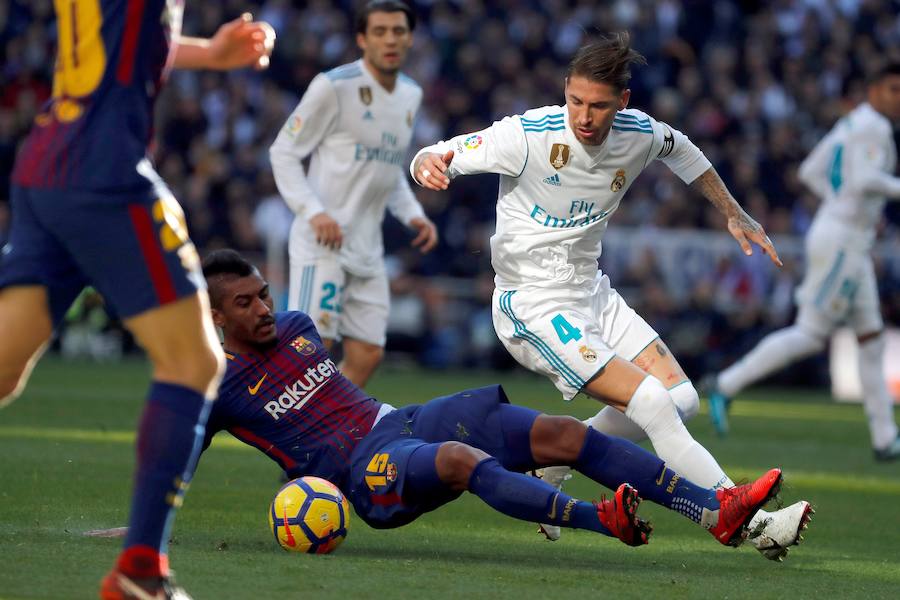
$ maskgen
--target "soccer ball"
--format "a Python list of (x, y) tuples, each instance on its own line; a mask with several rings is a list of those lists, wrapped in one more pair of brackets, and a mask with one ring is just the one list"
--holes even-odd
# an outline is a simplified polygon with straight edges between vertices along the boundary
[(317, 477), (307, 476), (290, 481), (279, 490), (271, 504), (268, 516), (270, 528), (280, 546), (287, 551), (323, 554), (331, 552), (339, 546), (347, 535), (350, 516), (348, 501), (342, 492), (334, 485), (328, 481)]

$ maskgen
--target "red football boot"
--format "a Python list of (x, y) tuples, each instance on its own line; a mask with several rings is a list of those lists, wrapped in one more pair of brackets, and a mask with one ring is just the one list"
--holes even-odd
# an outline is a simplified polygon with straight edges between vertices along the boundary
[(601, 501), (593, 503), (597, 509), (600, 521), (611, 533), (630, 546), (647, 545), (652, 528), (649, 522), (639, 518), (636, 513), (641, 500), (637, 491), (627, 483), (623, 483), (618, 488), (613, 498), (608, 500), (603, 496)]
[(129, 577), (117, 569), (113, 569), (103, 580), (101, 584), (100, 596), (101, 600), (192, 600), (184, 589), (174, 584), (172, 577), (156, 577), (144, 579)]
[(742, 544), (746, 536), (746, 528), (755, 513), (779, 492), (783, 477), (780, 469), (773, 468), (753, 483), (717, 490), (716, 494), (720, 504), (717, 524), (708, 530), (722, 544), (735, 547)]

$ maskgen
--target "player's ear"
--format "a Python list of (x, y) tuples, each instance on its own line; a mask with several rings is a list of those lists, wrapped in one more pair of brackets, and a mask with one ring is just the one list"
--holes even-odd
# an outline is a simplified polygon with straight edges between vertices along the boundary
[(365, 52), (367, 47), (366, 38), (364, 33), (356, 33), (356, 42), (358, 47), (361, 51)]
[(224, 327), (225, 320), (224, 315), (221, 311), (215, 308), (212, 308), (211, 311), (212, 318), (215, 326), (221, 329)]
[(619, 101), (619, 105), (618, 110), (622, 110), (626, 108), (630, 99), (631, 91), (630, 89), (625, 89), (620, 96)]

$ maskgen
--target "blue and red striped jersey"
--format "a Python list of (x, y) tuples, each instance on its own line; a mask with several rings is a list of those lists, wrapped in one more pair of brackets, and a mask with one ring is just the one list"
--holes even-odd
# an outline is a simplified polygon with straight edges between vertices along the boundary
[(370, 431), (382, 403), (370, 397), (341, 374), (326, 350), (311, 319), (302, 312), (276, 313), (277, 345), (263, 352), (250, 354), (227, 354), (227, 370), (208, 420), (205, 448), (217, 431), (226, 430), (240, 440), (257, 448), (276, 461), (292, 476), (313, 475), (328, 479), (343, 489), (349, 473), (350, 455), (360, 439)]
[(152, 135), (153, 104), (163, 81), (169, 60), (172, 38), (180, 33), (183, 0), (57, 0), (54, 4), (57, 19), (58, 45), (52, 96), (42, 108), (19, 152), (12, 176), (13, 183), (27, 188), (89, 190), (124, 190), (147, 185), (147, 179), (137, 172), (138, 163), (145, 158)]

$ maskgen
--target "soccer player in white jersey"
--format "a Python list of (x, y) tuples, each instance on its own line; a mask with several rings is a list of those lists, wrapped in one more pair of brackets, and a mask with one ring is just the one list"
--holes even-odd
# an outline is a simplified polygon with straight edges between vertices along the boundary
[[(383, 261), (382, 224), (386, 206), (397, 219), (417, 232), (411, 244), (428, 253), (437, 243), (437, 231), (412, 193), (403, 168), (413, 129), (413, 122), (422, 99), (422, 88), (399, 71), (412, 42), (415, 15), (405, 3), (394, 0), (375, 0), (363, 5), (356, 18), (357, 42), (363, 53), (362, 59), (316, 76), (269, 150), (277, 188), (295, 214), (289, 241), (290, 263), (289, 309), (309, 313), (330, 349), (335, 340), (340, 340), (343, 352), (342, 372), (358, 386), (363, 387), (381, 360), (385, 340), (390, 291)], [(305, 173), (301, 162), (311, 154), (309, 170)]]
[(712, 379), (709, 394), (714, 425), (724, 435), (728, 429), (726, 409), (730, 398), (751, 384), (798, 360), (820, 352), (837, 326), (845, 323), (855, 331), (859, 344), (858, 367), (875, 459), (885, 461), (900, 458), (900, 440), (893, 414), (893, 402), (883, 372), (883, 326), (872, 259), (870, 253), (886, 198), (900, 199), (900, 178), (893, 176), (897, 161), (892, 123), (900, 121), (900, 63), (889, 63), (877, 71), (867, 86), (867, 100), (837, 122), (800, 166), (799, 177), (823, 201), (806, 236), (807, 271), (797, 294), (798, 313), (794, 325), (768, 334), (748, 355)]
[[(730, 488), (734, 485), (709, 452), (693, 439), (681, 420), (697, 413), (698, 393), (658, 335), (611, 286), (596, 264), (602, 235), (629, 186), (650, 161), (658, 159), (717, 206), (727, 218), (729, 230), (748, 255), (753, 241), (779, 266), (781, 261), (761, 226), (741, 209), (701, 151), (685, 135), (637, 110), (626, 109), (631, 92), (627, 88), (631, 63), (643, 62), (643, 57), (629, 47), (628, 34), (617, 34), (581, 48), (570, 63), (566, 78), (565, 105), (539, 108), (501, 120), (481, 131), (462, 135), (420, 150), (409, 167), (418, 184), (433, 190), (445, 190), (454, 176), (488, 172), (500, 174), (496, 230), (491, 240), (492, 264), (496, 273), (493, 312), (495, 329), (503, 344), (524, 367), (549, 376), (568, 401), (581, 391), (609, 405), (587, 422), (596, 430), (634, 440), (649, 438), (659, 456), (692, 479), (709, 486)], [(776, 513), (758, 513), (750, 527), (764, 532), (753, 541), (768, 558), (780, 559), (798, 538), (809, 517), (809, 503), (803, 502)], [(543, 470), (545, 479), (560, 485), (567, 471), (555, 467)], [(549, 539), (558, 538), (558, 531), (542, 526)]]

